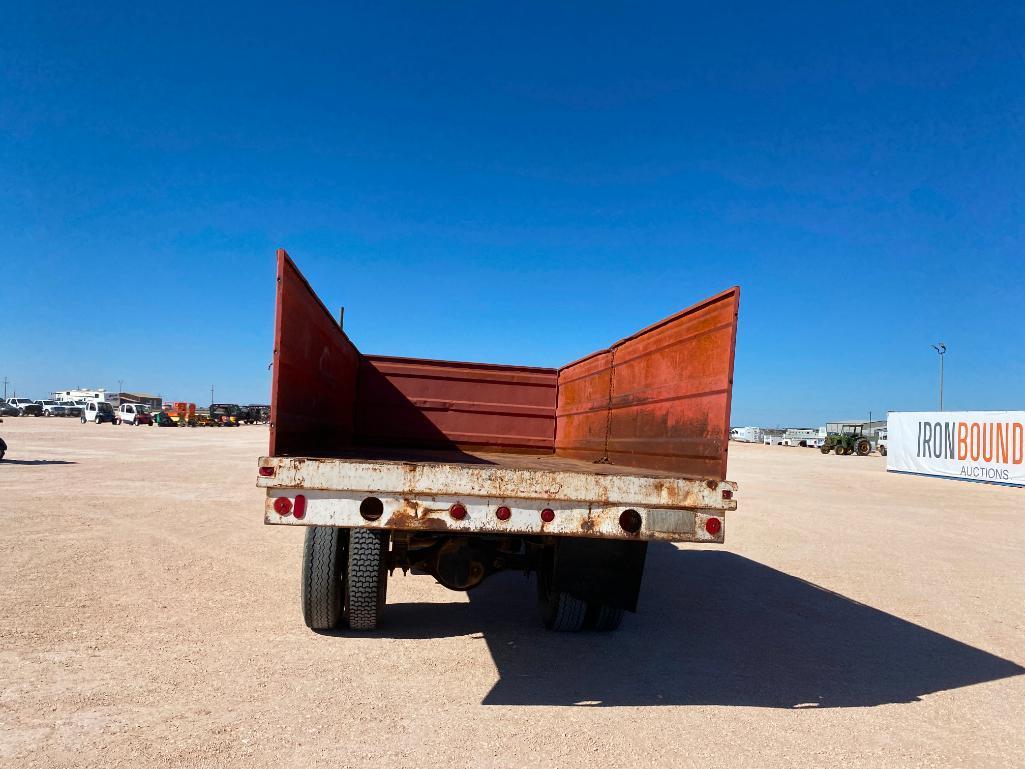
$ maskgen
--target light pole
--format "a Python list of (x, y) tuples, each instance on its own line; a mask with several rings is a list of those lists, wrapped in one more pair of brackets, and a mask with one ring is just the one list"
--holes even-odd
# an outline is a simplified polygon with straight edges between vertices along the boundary
[(943, 357), (947, 350), (946, 346), (942, 341), (936, 345), (932, 345), (939, 355), (940, 365), (939, 396), (939, 410), (943, 412), (943, 394), (944, 372), (944, 359)]

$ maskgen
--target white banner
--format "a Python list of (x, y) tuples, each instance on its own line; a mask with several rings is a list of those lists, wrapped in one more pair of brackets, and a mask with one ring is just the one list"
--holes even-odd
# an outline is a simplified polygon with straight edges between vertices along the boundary
[(969, 412), (892, 412), (888, 414), (887, 470), (918, 473), (971, 480), (1025, 486), (1025, 411), (973, 411)]

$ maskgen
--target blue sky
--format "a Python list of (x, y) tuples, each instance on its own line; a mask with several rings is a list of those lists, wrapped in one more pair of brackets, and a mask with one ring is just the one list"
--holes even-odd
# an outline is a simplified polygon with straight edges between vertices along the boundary
[(742, 286), (733, 423), (816, 424), (832, 418), (936, 406), (936, 340), (947, 342), (947, 408), (1023, 408), (1025, 334), (1025, 26), (1020, 6), (973, 4), (745, 4), (725, 5), (391, 3), (291, 7), (256, 3), (92, 8), (41, 3), (3, 3), (5, 30), (0, 43), (0, 375), (32, 398), (66, 385), (117, 386), (206, 403), (213, 383), (219, 400), (266, 401), (269, 390), (275, 247), (286, 247), (330, 307), (345, 305), (348, 332), (364, 352), (558, 366), (734, 283)]

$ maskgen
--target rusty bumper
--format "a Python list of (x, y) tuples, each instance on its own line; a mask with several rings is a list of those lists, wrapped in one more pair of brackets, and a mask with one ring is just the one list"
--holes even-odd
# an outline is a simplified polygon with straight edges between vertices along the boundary
[(560, 536), (723, 543), (725, 512), (736, 509), (736, 484), (726, 481), (530, 470), (501, 467), (271, 457), (261, 459), (258, 486), (266, 488), (265, 522), (269, 524), (376, 528), (440, 533), (524, 536)]

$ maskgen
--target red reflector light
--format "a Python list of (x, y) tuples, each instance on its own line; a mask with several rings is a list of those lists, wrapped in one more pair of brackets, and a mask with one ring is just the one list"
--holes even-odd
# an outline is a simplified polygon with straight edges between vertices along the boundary
[(722, 498), (725, 500), (731, 500), (733, 497), (733, 491), (729, 489), (724, 489), (722, 492)]
[(511, 509), (506, 506), (501, 506), (496, 509), (496, 517), (500, 520), (505, 521), (510, 519), (511, 515)]
[(263, 477), (273, 477), (275, 474), (275, 468), (270, 466), (261, 466), (259, 469), (259, 475)]
[(464, 505), (457, 503), (450, 506), (450, 516), (456, 520), (463, 520), (467, 515), (467, 510)]
[(289, 514), (292, 509), (292, 503), (287, 497), (279, 497), (275, 499), (274, 506), (274, 510), (280, 515), (284, 516)]
[(718, 535), (722, 528), (722, 523), (720, 519), (716, 518), (708, 518), (705, 523), (705, 528), (708, 533), (713, 536)]
[(635, 509), (626, 509), (621, 515), (619, 521), (622, 528), (629, 533), (636, 533), (640, 531), (642, 524), (642, 520), (640, 515)]
[(549, 508), (546, 508), (541, 511), (540, 516), (543, 522), (552, 522), (555, 517), (555, 511)]
[(296, 519), (300, 519), (304, 518), (306, 509), (306, 499), (304, 495), (297, 495), (294, 502), (293, 509), (293, 514)]

